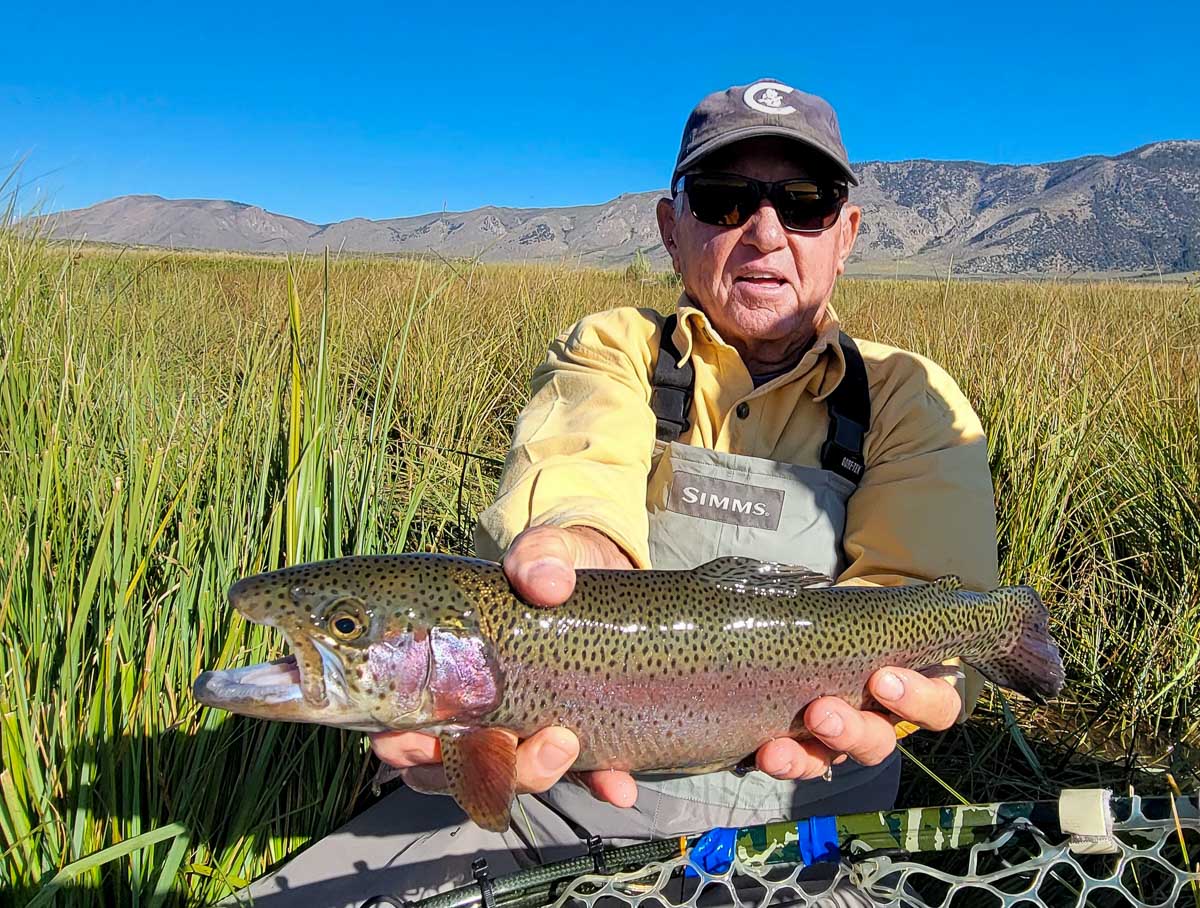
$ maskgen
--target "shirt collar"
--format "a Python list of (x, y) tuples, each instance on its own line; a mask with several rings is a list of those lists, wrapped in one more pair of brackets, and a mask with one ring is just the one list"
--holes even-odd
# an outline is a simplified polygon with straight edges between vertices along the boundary
[[(784, 375), (772, 380), (788, 382), (806, 377), (816, 400), (823, 400), (835, 389), (845, 375), (845, 359), (839, 340), (841, 329), (840, 320), (830, 303), (826, 309), (813, 343), (795, 366)], [(704, 312), (684, 292), (677, 302), (676, 311), (678, 318), (673, 338), (680, 353), (680, 364), (685, 363), (695, 352), (698, 344), (729, 346), (719, 335)]]

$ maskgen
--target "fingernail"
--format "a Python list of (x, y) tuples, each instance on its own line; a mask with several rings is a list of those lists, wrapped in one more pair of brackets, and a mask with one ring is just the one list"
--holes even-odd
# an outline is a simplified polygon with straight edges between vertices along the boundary
[(524, 571), (524, 577), (526, 584), (532, 587), (541, 587), (557, 585), (561, 571), (561, 563), (547, 559), (541, 559), (531, 563)]
[(875, 685), (875, 692), (878, 697), (887, 700), (897, 700), (903, 696), (905, 689), (902, 680), (892, 672), (884, 672), (877, 681)]
[(818, 735), (829, 737), (835, 737), (840, 735), (844, 730), (844, 723), (841, 717), (832, 711), (827, 711), (824, 716), (811, 730)]
[(540, 749), (538, 753), (538, 762), (546, 772), (558, 772), (571, 764), (574, 760), (574, 754), (555, 743), (547, 741)]

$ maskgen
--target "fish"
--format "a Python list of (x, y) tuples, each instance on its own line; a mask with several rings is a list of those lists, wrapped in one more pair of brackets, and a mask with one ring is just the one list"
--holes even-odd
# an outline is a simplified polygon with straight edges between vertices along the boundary
[(1047, 611), (1035, 589), (1018, 585), (983, 593), (966, 590), (955, 576), (895, 588), (832, 586), (830, 578), (800, 567), (726, 556), (689, 570), (578, 569), (573, 594), (558, 608), (540, 608), (522, 601), (495, 562), (443, 555), (397, 554), (354, 556), (294, 566), (241, 579), (229, 589), (228, 601), (245, 619), (280, 630), (293, 655), (269, 663), (205, 672), (196, 679), (192, 694), (201, 704), (264, 719), (314, 723), (362, 731), (411, 730), (438, 736), (449, 792), (477, 825), (497, 832), (507, 829), (516, 785), (515, 742), (551, 725), (565, 726), (579, 736), (580, 752), (571, 769), (686, 774), (731, 767), (776, 737), (808, 738), (802, 714), (817, 696), (836, 695), (858, 709), (877, 706), (864, 688), (871, 673), (884, 666), (935, 670), (957, 656), (993, 682), (1040, 702), (1059, 693), (1065, 680), (1061, 654), (1049, 632)]

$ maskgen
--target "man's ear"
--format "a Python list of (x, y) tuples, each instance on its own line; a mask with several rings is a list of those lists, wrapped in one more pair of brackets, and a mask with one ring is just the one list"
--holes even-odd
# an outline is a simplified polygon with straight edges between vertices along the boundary
[(674, 231), (677, 223), (674, 200), (664, 197), (659, 199), (656, 208), (656, 215), (662, 243), (671, 258), (675, 273), (682, 273), (678, 259), (678, 247), (674, 237)]
[(837, 228), (839, 232), (839, 247), (837, 251), (837, 262), (836, 271), (839, 276), (844, 273), (847, 260), (853, 250), (861, 221), (861, 210), (858, 206), (846, 205), (843, 209)]

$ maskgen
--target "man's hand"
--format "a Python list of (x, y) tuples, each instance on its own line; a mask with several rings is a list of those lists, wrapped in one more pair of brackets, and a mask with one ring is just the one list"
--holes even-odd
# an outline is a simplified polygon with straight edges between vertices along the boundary
[(503, 571), (520, 597), (531, 604), (548, 607), (562, 605), (574, 590), (576, 568), (630, 569), (634, 566), (622, 549), (601, 532), (585, 527), (562, 528), (550, 526), (530, 527), (515, 538), (502, 560)]
[(893, 752), (897, 738), (895, 723), (906, 721), (925, 729), (940, 731), (949, 728), (959, 716), (961, 699), (956, 689), (943, 679), (927, 677), (914, 671), (900, 668), (883, 668), (873, 674), (868, 682), (868, 691), (893, 715), (855, 709), (839, 698), (823, 697), (813, 702), (805, 711), (804, 723), (815, 737), (804, 742), (782, 737), (760, 747), (757, 753), (757, 768), (779, 779), (810, 779), (822, 777), (830, 767), (850, 757), (865, 765), (877, 765)]
[[(576, 568), (631, 569), (633, 565), (625, 554), (610, 538), (590, 528), (541, 526), (527, 529), (514, 540), (501, 562), (506, 575), (519, 597), (535, 605), (547, 607), (561, 605), (573, 593)], [(580, 742), (570, 730), (560, 727), (543, 728), (517, 747), (517, 783), (519, 792), (543, 792), (560, 780), (578, 756)], [(419, 787), (440, 787), (444, 782), (437, 738), (417, 732), (388, 732), (371, 735), (371, 746), (381, 761), (403, 769), (402, 777)], [(632, 806), (636, 798), (636, 784), (627, 772), (601, 771), (580, 774), (583, 780), (597, 797), (619, 806)]]

